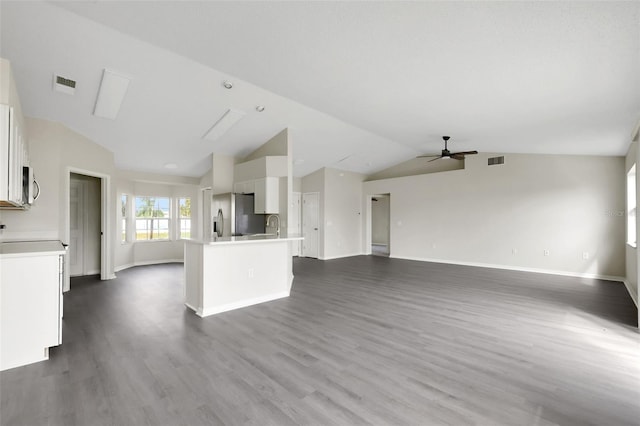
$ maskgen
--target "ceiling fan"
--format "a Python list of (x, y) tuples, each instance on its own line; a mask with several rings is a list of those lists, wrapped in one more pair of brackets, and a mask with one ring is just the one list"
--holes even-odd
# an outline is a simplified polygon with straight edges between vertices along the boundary
[(443, 158), (450, 158), (458, 160), (463, 160), (467, 154), (468, 155), (478, 154), (478, 151), (473, 151), (457, 152), (453, 153), (448, 150), (447, 143), (451, 136), (443, 136), (443, 138), (445, 145), (444, 149), (441, 151), (441, 155), (421, 155), (416, 158), (429, 158), (434, 157), (430, 162)]

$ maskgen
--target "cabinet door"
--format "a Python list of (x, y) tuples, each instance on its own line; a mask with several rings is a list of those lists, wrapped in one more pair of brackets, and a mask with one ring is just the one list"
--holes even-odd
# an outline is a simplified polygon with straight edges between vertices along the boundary
[(243, 193), (246, 194), (251, 194), (255, 193), (255, 182), (254, 180), (250, 180), (250, 181), (243, 182)]
[(266, 205), (266, 178), (261, 178), (263, 179), (258, 179), (254, 181), (254, 213), (259, 214), (264, 214)]
[(255, 180), (255, 185), (254, 212), (257, 214), (279, 214), (279, 177), (268, 177)]
[(46, 359), (45, 348), (59, 345), (60, 316), (59, 255), (54, 255), (14, 257), (0, 259), (0, 266), (2, 270), (2, 285), (0, 289), (0, 371)]
[(0, 200), (5, 201), (9, 201), (9, 173), (10, 167), (9, 146), (11, 115), (11, 107), (0, 103)]
[(9, 146), (10, 166), (10, 177), (9, 200), (17, 204), (22, 204), (22, 183), (23, 177), (22, 166), (23, 154), (22, 129), (17, 125), (16, 121), (12, 119), (11, 121)]
[(255, 184), (253, 180), (249, 180), (251, 181), (246, 181), (234, 183), (234, 193), (247, 194), (253, 194), (255, 191)]

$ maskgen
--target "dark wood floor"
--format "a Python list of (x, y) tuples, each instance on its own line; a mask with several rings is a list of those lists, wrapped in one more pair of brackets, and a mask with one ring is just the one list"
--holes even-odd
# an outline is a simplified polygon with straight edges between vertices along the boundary
[(309, 259), (295, 259), (295, 281), (290, 298), (201, 319), (182, 305), (182, 264), (139, 267), (120, 272), (116, 280), (101, 282), (94, 278), (73, 279), (71, 291), (65, 295), (64, 344), (51, 351), (51, 360), (1, 373), (1, 425), (198, 425), (202, 424), (255, 425), (329, 424), (424, 425), (638, 425), (640, 420), (640, 337), (636, 328), (636, 309), (621, 283), (398, 260), (371, 255), (323, 262)]

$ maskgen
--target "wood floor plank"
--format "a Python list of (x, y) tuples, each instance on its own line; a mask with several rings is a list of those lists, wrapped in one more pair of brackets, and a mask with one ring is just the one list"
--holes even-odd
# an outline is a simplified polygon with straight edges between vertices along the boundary
[(66, 294), (62, 346), (51, 349), (50, 360), (0, 373), (0, 425), (321, 425), (637, 425), (640, 418), (640, 335), (637, 328), (637, 312), (622, 283), (607, 281), (400, 260), (376, 256), (359, 256), (328, 261), (294, 259), (295, 278), (291, 297), (201, 319), (183, 305), (183, 267), (179, 264), (138, 267), (120, 272), (117, 279), (103, 282), (94, 277), (73, 278), (71, 291)]

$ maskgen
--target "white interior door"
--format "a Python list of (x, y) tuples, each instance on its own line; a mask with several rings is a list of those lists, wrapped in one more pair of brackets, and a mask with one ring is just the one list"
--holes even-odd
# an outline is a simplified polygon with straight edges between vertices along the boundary
[(304, 239), (302, 243), (302, 256), (316, 258), (318, 258), (319, 248), (319, 193), (304, 193), (302, 196), (302, 232)]
[(70, 226), (69, 257), (70, 275), (73, 276), (83, 275), (84, 269), (84, 232), (85, 228), (84, 219), (84, 181), (70, 180)]
[[(290, 214), (289, 223), (289, 229), (294, 233), (300, 235), (302, 234), (302, 210), (301, 206), (302, 202), (302, 194), (299, 192), (292, 192), (292, 197)], [(293, 243), (293, 248), (292, 252), (293, 256), (301, 256), (301, 242), (297, 242)]]

